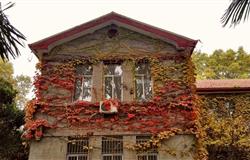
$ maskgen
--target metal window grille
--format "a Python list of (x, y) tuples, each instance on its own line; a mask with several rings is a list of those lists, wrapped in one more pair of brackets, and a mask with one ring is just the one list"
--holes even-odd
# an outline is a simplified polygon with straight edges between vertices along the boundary
[[(137, 160), (158, 160), (158, 153), (157, 148), (153, 147), (146, 152), (138, 152), (137, 155)], [(151, 136), (137, 136), (136, 139), (136, 143), (139, 144), (144, 143), (148, 141), (149, 141), (150, 137)]]
[(110, 137), (103, 137), (102, 140), (102, 160), (122, 160), (123, 154), (123, 140), (122, 136), (114, 136)]
[(136, 94), (136, 99), (142, 101), (147, 100), (151, 98), (152, 98), (152, 83), (150, 71), (150, 66), (148, 62), (146, 61), (144, 62), (140, 62), (136, 64), (135, 69), (135, 80)]
[(92, 95), (91, 96), (92, 90), (92, 77), (93, 67), (90, 65), (86, 64), (84, 65), (80, 65), (76, 67), (76, 72), (77, 76), (76, 81), (75, 96), (75, 100), (80, 100), (91, 101)]
[(88, 138), (83, 138), (85, 139), (70, 139), (70, 141), (67, 145), (67, 160), (88, 160), (88, 152), (89, 142)]
[(120, 64), (107, 64), (105, 65), (104, 74), (104, 94), (106, 99), (117, 99), (122, 100), (122, 69)]

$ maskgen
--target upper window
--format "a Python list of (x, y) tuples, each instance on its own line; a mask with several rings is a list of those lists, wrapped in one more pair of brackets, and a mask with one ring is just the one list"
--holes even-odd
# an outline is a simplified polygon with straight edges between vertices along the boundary
[[(157, 148), (153, 147), (151, 147), (148, 151), (142, 152), (137, 152), (137, 160), (157, 160), (158, 158), (158, 153)], [(138, 144), (142, 144), (148, 142), (150, 140), (150, 136), (136, 136), (136, 143)]]
[(76, 81), (75, 96), (75, 100), (80, 100), (91, 101), (92, 95), (91, 97), (92, 87), (92, 75), (93, 69), (91, 65), (85, 64), (84, 65), (80, 65), (76, 67), (76, 72), (77, 76)]
[(150, 71), (150, 66), (148, 62), (138, 62), (135, 66), (135, 79), (136, 95), (136, 99), (140, 101), (144, 101), (149, 99), (152, 98), (152, 83)]
[(70, 141), (67, 145), (67, 160), (88, 160), (88, 151), (89, 143), (88, 138), (84, 138), (82, 139), (70, 139)]
[(103, 137), (102, 140), (102, 160), (122, 160), (123, 150), (123, 140), (122, 136), (111, 136), (107, 137)]
[(122, 100), (122, 69), (121, 64), (106, 64), (104, 70), (104, 94), (106, 99), (115, 99)]
[(234, 105), (233, 101), (226, 101), (225, 103), (225, 107), (230, 117), (231, 116), (232, 116), (235, 110), (235, 103)]

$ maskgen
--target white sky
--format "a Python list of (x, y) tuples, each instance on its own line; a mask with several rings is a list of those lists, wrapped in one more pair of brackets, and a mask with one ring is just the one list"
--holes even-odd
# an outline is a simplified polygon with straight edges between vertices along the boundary
[[(63, 0), (19, 0), (14, 7), (10, 9), (6, 12), (12, 24), (22, 32), (27, 38), (27, 43), (31, 43), (47, 37), (98, 17), (113, 11), (129, 17), (149, 24), (158, 27), (186, 36), (193, 39), (199, 39), (203, 43), (199, 43), (196, 49), (208, 53), (220, 48), (225, 50), (229, 48), (237, 49), (239, 46), (243, 46), (246, 51), (250, 52), (250, 21), (239, 25), (235, 28), (222, 28), (220, 22), (220, 18), (229, 4), (231, 0), (73, 0), (69, 1)], [(26, 45), (25, 49), (21, 49), (22, 56), (12, 61), (14, 65), (15, 74), (23, 74), (33, 76), (37, 60)]]

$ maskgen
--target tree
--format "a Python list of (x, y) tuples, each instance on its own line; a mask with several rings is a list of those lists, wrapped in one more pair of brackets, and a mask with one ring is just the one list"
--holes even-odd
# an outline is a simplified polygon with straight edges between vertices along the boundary
[(6, 80), (11, 83), (15, 83), (14, 82), (13, 76), (14, 72), (13, 68), (12, 63), (8, 62), (7, 64), (7, 62), (5, 63), (4, 61), (0, 60), (0, 77), (4, 78)]
[(22, 143), (21, 136), (21, 132), (19, 129), (24, 123), (24, 112), (16, 107), (15, 102), (16, 91), (10, 83), (5, 80), (1, 78), (0, 79), (0, 98), (1, 96), (0, 103), (0, 126), (1, 130), (0, 135), (0, 145), (0, 158), (2, 160), (15, 160), (20, 159), (24, 160), (27, 159), (28, 151), (28, 149), (23, 146)]
[(242, 20), (246, 21), (249, 16), (250, 6), (250, 0), (232, 0), (231, 4), (229, 6), (226, 10), (222, 17), (221, 16), (221, 21), (223, 25), (223, 27), (230, 23), (230, 26), (234, 26), (238, 25)]
[(31, 81), (30, 77), (22, 75), (19, 75), (14, 77), (14, 73), (12, 64), (9, 62), (3, 62), (1, 59), (0, 62), (0, 78), (1, 78), (7, 81), (12, 84), (15, 90), (17, 90), (17, 94), (15, 98), (17, 106), (22, 109), (23, 109), (25, 104), (28, 100), (27, 95), (29, 94), (31, 87)]
[(1, 59), (5, 61), (8, 60), (10, 56), (14, 58), (20, 55), (20, 52), (18, 48), (19, 45), (23, 47), (24, 45), (22, 41), (26, 39), (24, 35), (12, 25), (11, 24), (8, 19), (4, 12), (6, 10), (14, 6), (14, 3), (7, 3), (4, 8), (1, 8), (1, 2), (0, 5), (0, 55)]
[[(209, 159), (215, 159), (238, 160), (250, 160), (250, 125), (249, 127), (250, 119), (249, 111), (250, 105), (250, 94), (243, 93), (245, 94), (223, 94), (200, 96), (202, 108), (201, 109), (201, 115), (200, 120), (202, 128), (205, 132), (205, 136), (203, 140), (204, 145), (207, 147), (209, 154)], [(227, 103), (230, 102), (230, 104)]]
[(245, 52), (242, 46), (237, 51), (235, 51), (231, 49), (224, 51), (220, 49), (214, 51), (213, 54), (199, 53), (201, 52), (194, 53), (192, 58), (196, 67), (197, 80), (198, 79), (229, 79), (246, 78), (250, 78), (250, 55)]
[(31, 83), (32, 85), (30, 77), (22, 75), (19, 75), (15, 77), (16, 85), (15, 87), (18, 92), (17, 96), (16, 97), (16, 103), (18, 107), (23, 108), (24, 108), (25, 105), (28, 100), (27, 96), (29, 93), (32, 86)]

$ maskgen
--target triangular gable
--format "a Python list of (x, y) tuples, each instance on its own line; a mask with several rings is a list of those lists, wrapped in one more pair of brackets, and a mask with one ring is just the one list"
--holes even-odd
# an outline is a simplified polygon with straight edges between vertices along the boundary
[(113, 24), (127, 28), (154, 38), (158, 38), (169, 43), (173, 45), (178, 49), (184, 49), (188, 48), (191, 49), (191, 53), (194, 48), (197, 42), (197, 40), (193, 40), (189, 38), (170, 32), (138, 21), (113, 12), (110, 13), (105, 15), (98, 18), (77, 26), (70, 29), (51, 36), (49, 37), (34, 43), (30, 44), (29, 45), (29, 46), (36, 55), (39, 51), (45, 52), (49, 52), (49, 50), (56, 46), (66, 42), (95, 31), (108, 25)]

